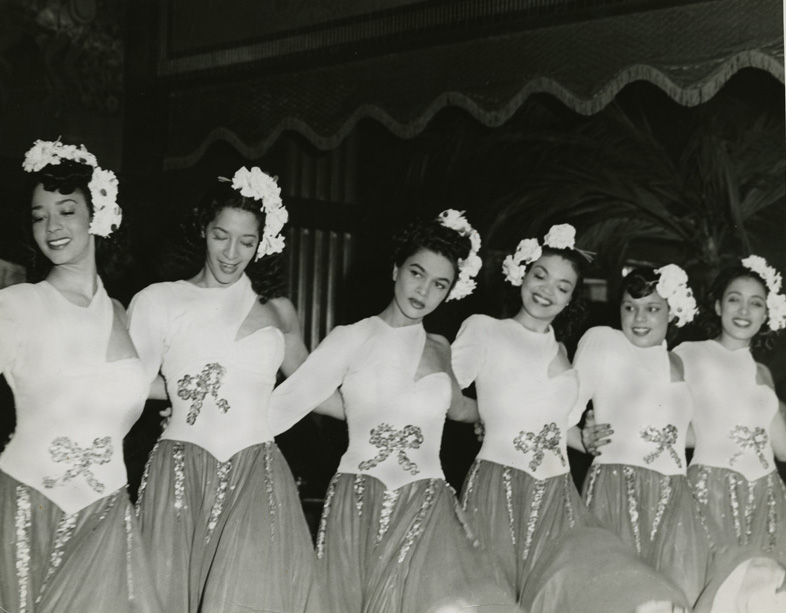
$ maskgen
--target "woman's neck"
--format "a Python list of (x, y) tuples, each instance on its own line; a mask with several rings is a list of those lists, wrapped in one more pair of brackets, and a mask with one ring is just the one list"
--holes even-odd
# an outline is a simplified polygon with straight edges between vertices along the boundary
[(390, 326), (396, 328), (414, 325), (421, 324), (423, 319), (422, 317), (415, 318), (407, 317), (398, 306), (395, 299), (377, 316)]
[(88, 263), (72, 264), (66, 264), (54, 266), (47, 276), (45, 280), (72, 302), (81, 306), (89, 305), (99, 286), (99, 279), (94, 261), (92, 265)]
[(737, 339), (729, 336), (723, 333), (722, 332), (719, 336), (713, 339), (725, 348), (731, 351), (750, 348), (750, 339)]
[(520, 324), (526, 329), (533, 332), (543, 334), (547, 333), (552, 323), (553, 319), (545, 320), (537, 319), (531, 315), (522, 307), (516, 315), (512, 319)]

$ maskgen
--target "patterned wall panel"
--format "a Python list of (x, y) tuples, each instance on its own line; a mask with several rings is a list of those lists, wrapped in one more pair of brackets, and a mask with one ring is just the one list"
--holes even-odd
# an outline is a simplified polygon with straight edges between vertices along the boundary
[(353, 253), (353, 237), (348, 220), (354, 216), (356, 195), (355, 164), (357, 146), (354, 138), (350, 138), (339, 148), (325, 152), (317, 151), (298, 140), (287, 140), (284, 146), (285, 154), (284, 171), (280, 179), (285, 203), (290, 202), (291, 217), (287, 237), (288, 266), (286, 271), (290, 295), (299, 315), (306, 345), (312, 351), (340, 318), (342, 289), (351, 264)]
[(353, 251), (353, 238), (350, 233), (330, 230), (291, 227), (287, 235), (289, 259), (288, 276), (290, 295), (299, 315), (306, 345), (312, 351), (324, 337), (336, 324), (341, 303), (342, 289), (349, 270)]

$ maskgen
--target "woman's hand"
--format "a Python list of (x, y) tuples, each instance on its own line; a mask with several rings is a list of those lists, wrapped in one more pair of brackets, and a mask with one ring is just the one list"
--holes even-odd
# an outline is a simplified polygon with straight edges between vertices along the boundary
[(587, 413), (584, 426), (581, 432), (582, 443), (586, 451), (593, 456), (597, 456), (601, 455), (600, 447), (611, 442), (611, 436), (614, 432), (611, 428), (609, 424), (595, 424), (594, 412), (591, 408)]

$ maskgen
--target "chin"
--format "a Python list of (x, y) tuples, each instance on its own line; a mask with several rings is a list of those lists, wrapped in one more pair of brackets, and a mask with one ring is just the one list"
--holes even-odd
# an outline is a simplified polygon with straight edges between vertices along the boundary
[(428, 313), (424, 311), (416, 311), (412, 310), (402, 311), (405, 317), (411, 320), (415, 321), (423, 319)]
[(218, 277), (219, 282), (226, 285), (231, 285), (238, 281), (241, 275), (235, 275), (229, 276), (223, 275), (222, 277)]
[(72, 253), (60, 251), (55, 251), (55, 252), (47, 250), (48, 251), (42, 251), (43, 255), (50, 261), (52, 265), (61, 265), (70, 263), (76, 261), (76, 256)]
[(526, 309), (530, 316), (539, 320), (553, 320), (560, 311), (552, 307), (543, 307), (535, 303), (531, 303), (528, 309)]

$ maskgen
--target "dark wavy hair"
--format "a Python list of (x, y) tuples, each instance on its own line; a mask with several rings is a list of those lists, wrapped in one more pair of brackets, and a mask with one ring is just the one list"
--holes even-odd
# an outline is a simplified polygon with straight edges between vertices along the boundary
[[(265, 223), (265, 215), (262, 211), (260, 201), (243, 196), (226, 181), (219, 181), (207, 191), (196, 209), (194, 209), (185, 227), (187, 239), (193, 248), (194, 257), (198, 260), (199, 268), (204, 264), (206, 253), (205, 231), (208, 225), (225, 209), (229, 208), (250, 212), (257, 219), (259, 236), (262, 237)], [(263, 304), (271, 299), (285, 295), (285, 287), (280, 254), (268, 254), (257, 260), (251, 260), (244, 271), (249, 278), (254, 291), (259, 297), (259, 301)]]
[(656, 287), (660, 279), (660, 277), (652, 267), (641, 267), (633, 268), (624, 278), (621, 283), (618, 302), (620, 305), (626, 292), (631, 297), (635, 299), (643, 298), (656, 292)]
[[(716, 276), (702, 304), (697, 324), (702, 333), (709, 339), (717, 338), (722, 333), (722, 325), (720, 316), (715, 311), (715, 303), (723, 300), (723, 296), (731, 283), (740, 278), (748, 278), (759, 282), (764, 289), (766, 297), (770, 292), (765, 281), (760, 275), (752, 270), (738, 264), (725, 268)], [(768, 318), (757, 333), (751, 340), (751, 350), (766, 350), (770, 349), (777, 333), (770, 328)]]
[[(552, 323), (556, 339), (562, 342), (575, 338), (585, 322), (587, 311), (586, 301), (582, 293), (583, 282), (587, 265), (587, 259), (574, 249), (565, 249), (543, 246), (541, 257), (556, 255), (569, 262), (577, 275), (577, 279), (571, 299), (564, 309), (557, 315)], [(521, 309), (521, 296), (520, 287), (505, 283), (503, 296), (504, 306), (503, 312), (507, 316), (514, 316)]]
[(471, 242), (468, 236), (463, 236), (456, 231), (443, 225), (438, 219), (425, 220), (419, 219), (412, 222), (395, 235), (393, 239), (393, 263), (397, 266), (401, 266), (405, 260), (421, 250), (425, 249), (444, 256), (453, 263), (455, 274), (451, 289), (458, 279), (458, 261), (469, 256), (471, 249)]
[[(27, 203), (29, 208), (34, 189), (40, 184), (45, 191), (69, 195), (79, 191), (84, 197), (91, 219), (94, 213), (92, 198), (88, 186), (92, 177), (93, 166), (66, 159), (55, 165), (48, 165), (36, 172), (29, 174), (25, 193), (29, 195)], [(108, 237), (95, 236), (96, 256), (96, 265), (98, 273), (105, 281), (117, 281), (130, 266), (131, 260), (125, 228), (123, 224)], [(33, 237), (31, 219), (28, 213), (24, 226), (28, 258), (27, 266), (28, 280), (34, 282), (45, 279), (52, 267), (51, 261), (43, 255)]]
[[(633, 269), (624, 277), (621, 283), (619, 293), (618, 305), (621, 305), (626, 292), (632, 299), (640, 299), (655, 293), (657, 285), (660, 279), (660, 275), (656, 273), (654, 268), (645, 266), (641, 266)], [(677, 326), (670, 318), (667, 329), (667, 342), (671, 345), (677, 334)]]

